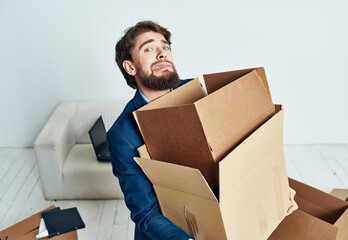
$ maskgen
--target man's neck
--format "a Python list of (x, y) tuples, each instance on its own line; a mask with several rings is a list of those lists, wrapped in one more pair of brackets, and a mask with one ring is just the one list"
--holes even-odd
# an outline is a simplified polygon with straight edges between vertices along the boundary
[(144, 87), (146, 88), (143, 88), (139, 89), (146, 98), (150, 101), (152, 101), (164, 95), (170, 91), (170, 89), (162, 90), (155, 90), (151, 89)]

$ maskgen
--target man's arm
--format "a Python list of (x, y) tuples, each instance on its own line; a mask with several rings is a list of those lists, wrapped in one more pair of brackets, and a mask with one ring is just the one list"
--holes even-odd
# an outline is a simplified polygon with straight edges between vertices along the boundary
[(110, 152), (113, 171), (116, 177), (118, 177), (121, 188), (125, 197), (125, 201), (127, 206), (131, 212), (131, 218), (139, 228), (143, 232), (152, 239), (165, 240), (187, 240), (191, 237), (161, 214), (159, 212), (159, 206), (151, 184), (141, 169), (133, 159), (133, 157), (138, 156), (137, 149), (131, 144), (129, 140), (122, 135), (114, 132), (108, 132), (107, 137), (108, 145)]

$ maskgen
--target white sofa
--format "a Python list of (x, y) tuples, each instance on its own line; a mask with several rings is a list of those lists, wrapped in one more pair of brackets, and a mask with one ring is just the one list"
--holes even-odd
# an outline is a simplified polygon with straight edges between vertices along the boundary
[(112, 174), (111, 162), (98, 162), (95, 155), (89, 136), (88, 131), (100, 115), (102, 115), (106, 129), (109, 129), (122, 111), (126, 103), (125, 101), (88, 101), (74, 102), (70, 101), (60, 103), (51, 116), (40, 133), (34, 144), (38, 165), (41, 183), (44, 195), (46, 199), (115, 199), (123, 198), (117, 178)]

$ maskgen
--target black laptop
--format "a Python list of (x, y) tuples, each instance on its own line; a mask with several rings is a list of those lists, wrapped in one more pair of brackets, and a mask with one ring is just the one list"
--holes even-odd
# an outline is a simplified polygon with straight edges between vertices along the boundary
[(96, 155), (97, 156), (97, 160), (102, 161), (110, 161), (110, 155), (107, 144), (106, 139), (106, 131), (103, 120), (101, 115), (94, 124), (89, 131), (89, 135)]

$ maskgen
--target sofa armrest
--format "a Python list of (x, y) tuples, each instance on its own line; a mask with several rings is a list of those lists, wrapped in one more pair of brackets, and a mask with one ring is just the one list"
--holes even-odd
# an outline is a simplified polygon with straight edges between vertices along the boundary
[(64, 162), (70, 150), (76, 142), (75, 131), (73, 121), (76, 108), (76, 102), (61, 102), (51, 116), (40, 133), (34, 144), (41, 182), (45, 198), (48, 199), (56, 199), (63, 198), (62, 183), (62, 170)]

